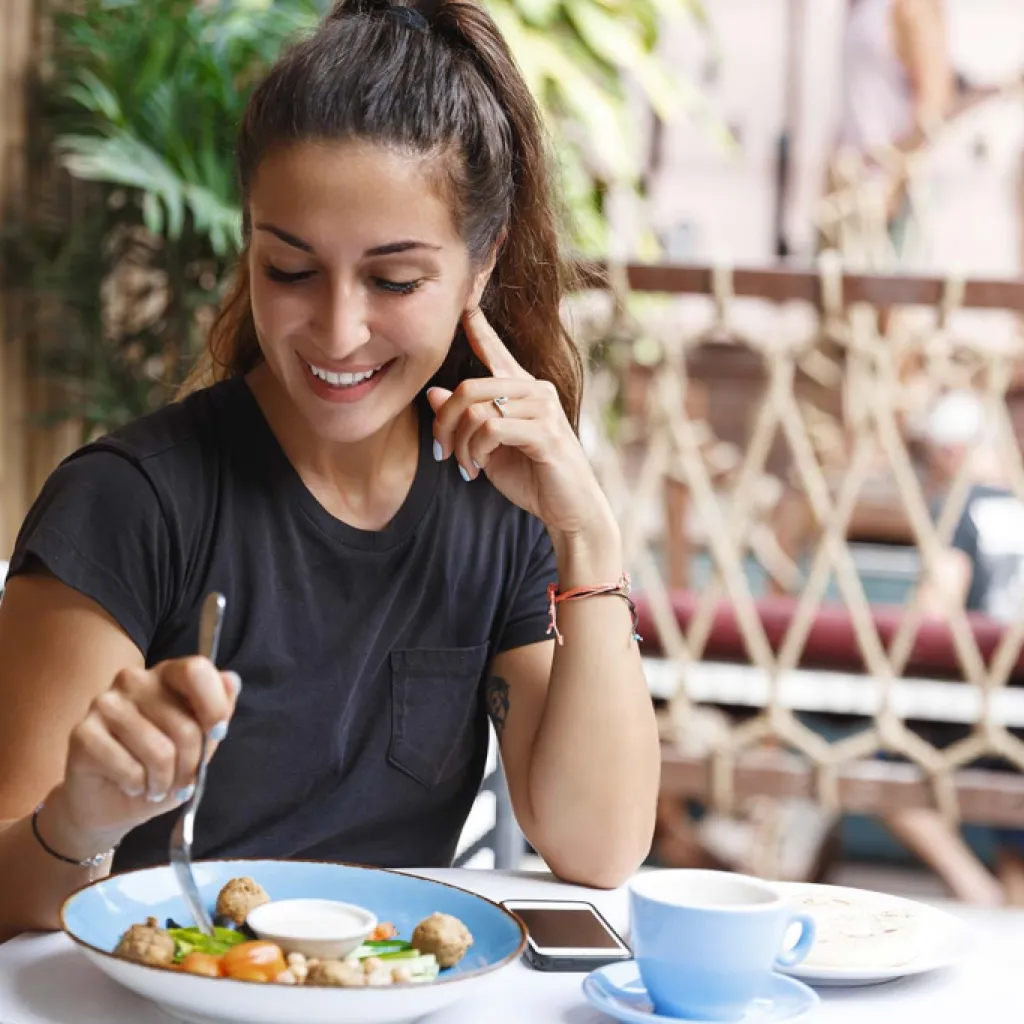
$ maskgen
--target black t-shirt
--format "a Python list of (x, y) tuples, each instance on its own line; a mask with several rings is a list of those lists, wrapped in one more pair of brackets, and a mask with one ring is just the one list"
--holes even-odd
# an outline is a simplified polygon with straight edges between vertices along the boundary
[[(229, 734), (211, 763), (193, 849), (198, 857), (301, 857), (395, 866), (448, 865), (480, 783), (487, 753), (484, 669), (496, 653), (547, 639), (546, 586), (556, 577), (553, 550), (544, 525), (502, 497), (483, 477), (467, 485), (453, 460), (434, 462), (430, 408), (420, 400), (420, 459), (411, 491), (392, 521), (380, 531), (360, 531), (331, 516), (314, 498), (282, 451), (244, 379), (214, 385), (78, 451), (53, 473), (23, 525), (10, 565), (11, 577), (41, 561), (58, 579), (95, 600), (117, 620), (152, 664), (196, 652), (198, 619), (204, 596), (216, 588), (228, 597), (218, 664), (239, 673), (244, 684)], [(165, 862), (173, 813), (150, 821), (127, 836), (115, 860), (115, 871)]]
[(1002, 622), (1016, 621), (1024, 607), (1024, 504), (1008, 489), (975, 484), (971, 489), (963, 512), (952, 536), (952, 546), (964, 552), (972, 563), (972, 577), (965, 605), (968, 610), (983, 612)]

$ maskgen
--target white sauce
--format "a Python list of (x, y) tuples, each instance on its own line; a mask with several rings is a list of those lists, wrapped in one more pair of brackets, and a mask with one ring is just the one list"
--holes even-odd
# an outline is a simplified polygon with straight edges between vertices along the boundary
[(258, 910), (254, 926), (257, 930), (277, 935), (326, 940), (352, 936), (367, 932), (374, 926), (369, 917), (341, 904), (317, 900), (307, 901), (271, 902)]

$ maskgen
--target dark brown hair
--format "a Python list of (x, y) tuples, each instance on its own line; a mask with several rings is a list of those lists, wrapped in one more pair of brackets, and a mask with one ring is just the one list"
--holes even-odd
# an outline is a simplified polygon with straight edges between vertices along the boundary
[[(481, 303), (489, 321), (526, 371), (555, 385), (569, 420), (577, 426), (582, 378), (581, 359), (560, 318), (560, 302), (569, 284), (569, 266), (560, 249), (558, 208), (541, 116), (507, 45), (488, 12), (469, 0), (425, 0), (402, 9), (383, 0), (340, 0), (315, 33), (286, 52), (252, 94), (239, 134), (236, 154), (244, 209), (259, 163), (274, 148), (305, 141), (364, 140), (436, 159), (439, 189), (449, 202), (474, 266), (482, 266), (497, 248), (497, 263)], [(210, 334), (206, 357), (190, 378), (191, 384), (245, 374), (262, 360), (250, 304), (248, 261), (249, 227), (247, 212), (244, 221), (245, 251)], [(464, 378), (486, 373), (473, 357), (460, 326), (448, 358), (435, 382), (451, 388)]]

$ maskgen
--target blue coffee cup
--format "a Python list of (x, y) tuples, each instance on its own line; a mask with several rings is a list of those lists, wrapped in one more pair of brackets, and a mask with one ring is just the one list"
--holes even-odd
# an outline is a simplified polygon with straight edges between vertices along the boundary
[[(775, 969), (794, 966), (807, 956), (814, 942), (815, 928), (812, 917), (796, 911), (789, 902), (768, 884), (754, 878), (720, 871), (682, 870), (654, 871), (637, 876), (630, 884), (631, 944), (641, 977), (658, 1014), (704, 1021), (735, 1021), (741, 1019), (752, 1002), (763, 994)], [(794, 923), (800, 925), (800, 937), (790, 949), (783, 948), (787, 933)]]

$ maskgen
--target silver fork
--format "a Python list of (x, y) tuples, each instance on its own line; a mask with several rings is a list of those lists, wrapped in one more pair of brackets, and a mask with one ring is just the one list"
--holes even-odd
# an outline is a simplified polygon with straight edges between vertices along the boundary
[[(169, 845), (169, 857), (189, 910), (197, 927), (206, 935), (214, 935), (213, 924), (200, 896), (192, 871), (191, 858), (195, 819), (204, 790), (207, 766), (208, 741), (205, 732), (201, 742), (200, 761), (192, 795), (184, 805), (172, 832)], [(199, 653), (216, 664), (216, 660), (226, 602), (225, 596), (213, 591), (204, 601), (199, 628)]]

